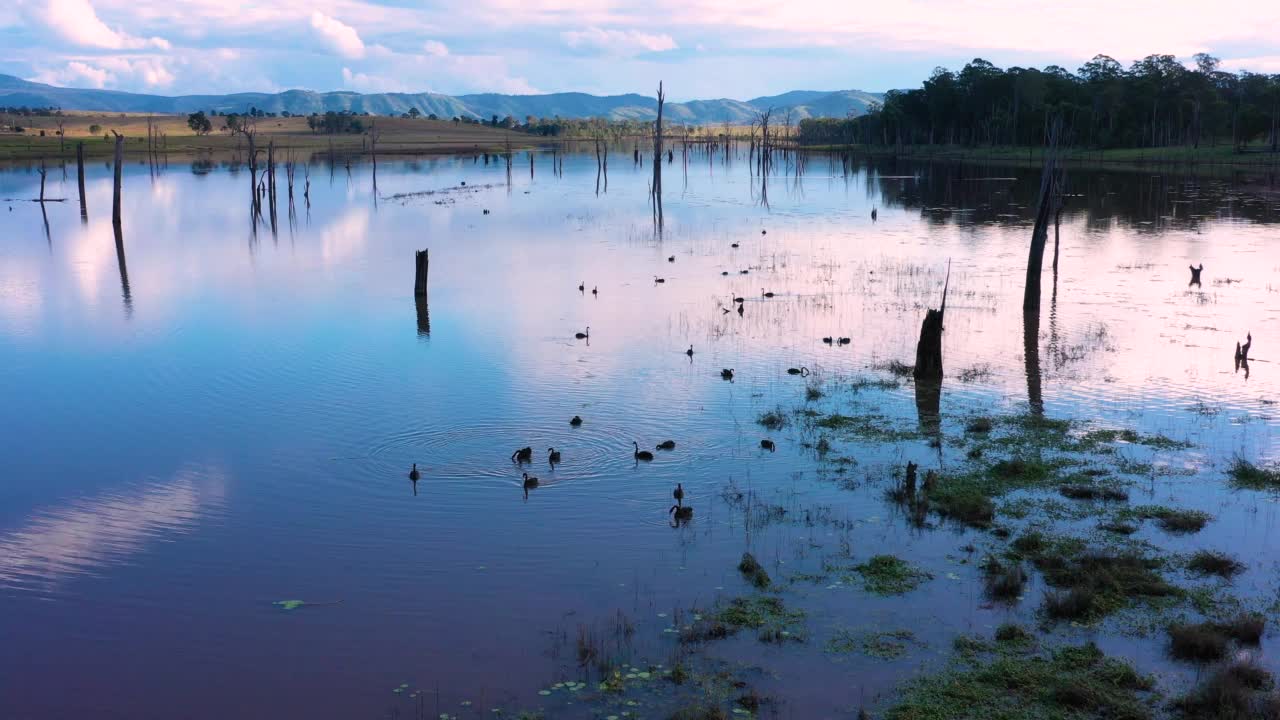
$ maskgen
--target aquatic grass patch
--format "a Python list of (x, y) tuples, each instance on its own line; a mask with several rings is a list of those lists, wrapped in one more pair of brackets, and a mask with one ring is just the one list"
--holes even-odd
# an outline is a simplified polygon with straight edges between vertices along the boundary
[(769, 587), (771, 583), (771, 579), (768, 573), (750, 552), (744, 552), (738, 567), (738, 569), (745, 579), (758, 589), (765, 589)]
[(1245, 566), (1229, 554), (1216, 551), (1198, 550), (1188, 560), (1187, 565), (1189, 570), (1201, 576), (1216, 576), (1229, 579), (1245, 570)]
[(1261, 467), (1242, 458), (1236, 457), (1228, 471), (1232, 484), (1236, 487), (1244, 489), (1266, 491), (1280, 491), (1280, 466)]
[(1218, 632), (1243, 644), (1252, 645), (1258, 645), (1266, 627), (1266, 617), (1260, 613), (1242, 612), (1230, 618), (1212, 623)]
[(918, 439), (921, 435), (917, 429), (904, 429), (895, 427), (892, 420), (884, 416), (870, 413), (856, 416), (837, 413), (826, 415), (809, 413), (805, 415), (806, 422), (817, 428), (837, 433), (845, 437), (886, 442), (894, 442)]
[(1118, 720), (1143, 720), (1154, 715), (1147, 695), (1154, 682), (1123, 661), (1108, 657), (1095, 645), (1070, 646), (1046, 652), (1035, 652), (1008, 644), (1000, 644), (991, 649), (960, 653), (947, 670), (917, 679), (903, 688), (896, 703), (887, 710), (885, 716), (888, 720), (950, 720), (954, 718), (999, 718), (1003, 720), (1039, 720), (1049, 718), (1112, 718)]
[(864, 633), (860, 634), (846, 629), (837, 629), (824, 647), (825, 652), (834, 655), (847, 655), (855, 652), (872, 658), (889, 661), (899, 659), (909, 653), (910, 645), (916, 642), (914, 633), (905, 629)]
[(757, 419), (757, 423), (767, 429), (776, 431), (785, 428), (788, 422), (786, 412), (780, 407), (764, 412)]
[(1122, 512), (1121, 517), (1130, 517), (1143, 520), (1156, 520), (1162, 529), (1173, 534), (1186, 534), (1200, 532), (1213, 517), (1207, 513), (1201, 511), (1173, 508), (1167, 506), (1153, 505), (1145, 505), (1129, 509), (1127, 513)]
[(876, 555), (863, 564), (855, 565), (852, 569), (862, 577), (864, 588), (869, 592), (879, 595), (901, 595), (913, 590), (926, 581), (932, 579), (932, 575), (893, 555)]
[(804, 641), (803, 631), (804, 611), (788, 609), (780, 597), (763, 595), (746, 597), (735, 597), (713, 612), (705, 614), (680, 632), (680, 642), (687, 644), (703, 643), (731, 636), (744, 629), (756, 630), (758, 639), (764, 642)]
[(1179, 660), (1204, 663), (1222, 659), (1227, 653), (1229, 639), (1210, 623), (1200, 623), (1196, 624), (1177, 624), (1168, 628), (1170, 655)]
[(1006, 602), (1011, 602), (1020, 599), (1028, 579), (1027, 575), (1020, 562), (1003, 562), (993, 556), (989, 556), (984, 562), (982, 568), (984, 576), (984, 591), (989, 598)]
[(994, 634), (995, 641), (1002, 644), (1027, 646), (1035, 642), (1035, 638), (1033, 634), (1020, 625), (1013, 623), (1004, 623), (997, 628)]
[(1182, 591), (1167, 582), (1159, 572), (1165, 563), (1161, 559), (1140, 554), (1137, 550), (1122, 550), (1111, 548), (1091, 549), (1079, 538), (1049, 537), (1037, 532), (1029, 532), (1014, 540), (1010, 547), (1021, 556), (1028, 558), (1041, 573), (1051, 589), (1045, 594), (1042, 608), (1050, 619), (1089, 621), (1096, 620), (1136, 601), (1151, 601), (1179, 596)]
[(994, 424), (990, 418), (984, 417), (970, 418), (966, 423), (965, 432), (973, 434), (989, 434), (994, 428)]
[(1248, 666), (1242, 663), (1235, 663), (1214, 673), (1190, 692), (1174, 701), (1170, 707), (1184, 720), (1274, 720), (1280, 716), (1280, 703), (1275, 695), (1267, 696), (1259, 692), (1271, 687), (1269, 675), (1255, 666)]
[(1100, 445), (1121, 442), (1151, 447), (1156, 449), (1171, 450), (1189, 449), (1192, 443), (1176, 440), (1160, 434), (1150, 435), (1144, 435), (1130, 429), (1117, 430), (1113, 429), (1100, 429), (1087, 432), (1081, 438), (1082, 442), (1091, 445)]
[(1129, 497), (1127, 492), (1119, 489), (1091, 484), (1084, 484), (1072, 483), (1059, 486), (1057, 491), (1064, 497), (1075, 500), (1119, 502), (1127, 501)]

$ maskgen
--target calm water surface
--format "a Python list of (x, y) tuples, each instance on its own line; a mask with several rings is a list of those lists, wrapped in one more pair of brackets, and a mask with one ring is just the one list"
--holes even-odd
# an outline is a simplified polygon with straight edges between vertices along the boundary
[[(278, 232), (249, 222), (247, 171), (226, 163), (127, 167), (121, 257), (110, 223), (110, 168), (89, 167), (87, 222), (78, 216), (74, 171), (50, 170), (47, 226), (37, 203), (7, 201), (0, 222), (0, 688), (0, 716), (18, 718), (414, 717), (403, 683), (428, 691), (430, 716), (489, 717), (491, 708), (543, 709), (552, 717), (598, 717), (596, 709), (537, 691), (583, 676), (572, 645), (580, 628), (610, 627), (620, 611), (636, 631), (616, 652), (628, 664), (672, 662), (672, 615), (747, 591), (734, 565), (750, 549), (778, 576), (815, 569), (843, 540), (857, 559), (893, 551), (928, 569), (935, 578), (903, 599), (803, 584), (787, 600), (808, 611), (806, 645), (766, 646), (745, 635), (707, 648), (705, 656), (746, 673), (781, 702), (763, 713), (787, 717), (844, 717), (855, 707), (885, 702), (898, 682), (943, 660), (956, 633), (985, 633), (1010, 617), (1034, 624), (1038, 585), (1017, 608), (990, 607), (961, 547), (986, 535), (951, 527), (914, 531), (883, 498), (890, 474), (911, 459), (933, 468), (946, 461), (926, 441), (838, 443), (852, 463), (837, 477), (800, 424), (769, 432), (755, 422), (764, 411), (805, 406), (805, 382), (784, 369), (804, 365), (829, 393), (813, 407), (917, 423), (913, 388), (858, 389), (857, 378), (890, 379), (888, 361), (911, 361), (924, 309), (937, 306), (950, 259), (942, 410), (944, 434), (962, 437), (965, 416), (1025, 412), (1029, 402), (1021, 297), (1037, 172), (942, 165), (884, 164), (844, 172), (825, 158), (810, 158), (803, 178), (773, 177), (763, 190), (743, 158), (678, 157), (665, 171), (665, 232), (655, 235), (646, 191), (652, 172), (615, 153), (606, 191), (597, 193), (595, 158), (570, 154), (557, 176), (549, 154), (516, 156), (513, 171), (469, 157), (379, 163), (376, 192), (369, 166), (310, 165), (311, 203), (290, 220), (282, 196)], [(1233, 177), (1073, 172), (1056, 289), (1046, 267), (1038, 375), (1046, 414), (1190, 440), (1196, 449), (1178, 454), (1126, 448), (1120, 456), (1169, 468), (1134, 488), (1135, 501), (1202, 507), (1217, 520), (1189, 538), (1142, 530), (1166, 550), (1229, 549), (1250, 565), (1234, 592), (1263, 604), (1276, 601), (1280, 513), (1272, 496), (1228, 490), (1222, 472), (1233, 457), (1280, 460), (1280, 195), (1264, 184)], [(905, 658), (829, 657), (822, 645), (835, 630), (906, 627), (918, 637)], [(1161, 640), (1061, 626), (1063, 641), (1092, 638), (1173, 684), (1191, 675), (1162, 659)], [(794, 514), (823, 512), (829, 523), (751, 522), (727, 487)], [(36, 196), (39, 176), (21, 167), (0, 170), (0, 198)], [(429, 305), (413, 301), (413, 250), (431, 249)], [(510, 452), (529, 444), (542, 485), (525, 496)], [(677, 481), (698, 513), (690, 525), (673, 529), (667, 511)], [(1232, 350), (1250, 331), (1255, 339), (1249, 376), (1233, 367)], [(637, 466), (630, 442), (649, 448), (671, 438), (678, 448)], [(660, 694), (627, 712), (665, 717)], [(335, 604), (284, 611), (271, 603), (288, 599)], [(1204, 287), (1188, 287), (1188, 265), (1204, 263)], [(551, 445), (565, 456), (553, 471), (541, 460)], [(733, 295), (745, 297), (744, 314), (724, 313)], [(405, 474), (415, 461), (424, 474), (415, 491)], [(843, 349), (822, 344), (827, 335), (852, 337)], [(1264, 640), (1263, 663), (1280, 669)]]

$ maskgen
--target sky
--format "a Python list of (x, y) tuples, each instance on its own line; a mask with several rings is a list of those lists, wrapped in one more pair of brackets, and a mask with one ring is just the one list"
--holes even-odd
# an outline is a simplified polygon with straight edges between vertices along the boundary
[(172, 95), (298, 89), (372, 92), (523, 93), (578, 91), (597, 94), (652, 93), (661, 79), (671, 100), (758, 97), (797, 89), (878, 91), (917, 86), (937, 65), (956, 68), (979, 56), (1002, 67), (1060, 65), (1074, 70), (1098, 53), (1108, 54), (1125, 64), (1154, 52), (1186, 59), (1203, 50), (1222, 58), (1225, 69), (1280, 73), (1280, 2), (1221, 0), (1211, 5), (1190, 0), (1074, 0), (1068, 3), (1025, 0), (897, 0), (893, 2), (753, 0), (466, 0), (448, 3), (405, 0), (280, 0), (250, 3), (233, 0), (11, 0), (0, 5), (0, 72), (51, 84)]

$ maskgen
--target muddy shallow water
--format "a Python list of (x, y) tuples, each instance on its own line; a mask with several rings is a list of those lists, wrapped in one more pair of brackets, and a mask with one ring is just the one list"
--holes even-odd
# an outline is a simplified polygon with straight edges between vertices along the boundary
[[(1197, 508), (1215, 516), (1202, 532), (1177, 536), (1145, 524), (1136, 535), (1169, 553), (1227, 549), (1247, 565), (1231, 592), (1258, 607), (1276, 607), (1280, 513), (1273, 494), (1230, 489), (1224, 472), (1233, 459), (1280, 461), (1280, 250), (1280, 201), (1251, 181), (1149, 172), (1072, 172), (1056, 282), (1047, 264), (1035, 363), (1026, 362), (1022, 290), (1038, 172), (969, 166), (890, 163), (844, 169), (826, 157), (809, 158), (803, 177), (752, 178), (746, 158), (691, 154), (686, 171), (679, 152), (665, 171), (664, 232), (655, 234), (647, 193), (652, 170), (615, 151), (606, 191), (597, 192), (595, 158), (569, 154), (557, 175), (550, 154), (516, 155), (512, 170), (469, 157), (379, 162), (376, 193), (370, 166), (310, 165), (310, 202), (289, 219), (282, 180), (278, 231), (250, 222), (248, 169), (227, 163), (130, 164), (123, 189), (123, 256), (112, 235), (110, 168), (88, 168), (88, 221), (80, 220), (74, 170), (50, 169), (47, 226), (38, 204), (9, 200), (0, 219), (0, 457), (0, 703), (6, 717), (428, 717), (542, 710), (548, 717), (667, 716), (679, 693), (656, 678), (684, 654), (675, 632), (686, 617), (750, 590), (735, 565), (750, 550), (786, 588), (781, 597), (806, 613), (793, 642), (761, 643), (752, 632), (696, 648), (688, 661), (743, 677), (773, 699), (760, 716), (832, 717), (889, 705), (901, 681), (940, 666), (958, 633), (986, 634), (1009, 618), (1036, 625), (1040, 578), (1012, 608), (987, 601), (976, 562), (991, 534), (939, 520), (914, 528), (884, 494), (907, 460), (943, 470), (965, 458), (965, 418), (1025, 414), (1037, 386), (1044, 414), (1188, 442), (1188, 450), (1122, 444), (1109, 462), (1131, 465), (1131, 502)], [(940, 449), (921, 428), (913, 384), (887, 370), (890, 361), (911, 362), (923, 312), (939, 302), (949, 259)], [(1174, 690), (1195, 676), (1194, 668), (1165, 660), (1162, 635), (1127, 622), (1045, 625), (1055, 641), (1093, 640)], [(892, 552), (932, 576), (907, 595), (882, 597), (835, 579), (804, 583), (836, 554), (859, 561)], [(574, 651), (580, 633), (598, 636), (632, 681), (627, 693), (602, 699), (563, 684), (599, 681)], [(825, 435), (794, 412), (875, 417), (879, 431)], [(910, 630), (902, 652), (843, 652), (833, 638)], [(32, 168), (0, 169), (0, 198), (38, 195)], [(429, 303), (413, 301), (413, 250), (430, 248)], [(674, 528), (668, 511), (678, 481), (696, 515)], [(678, 444), (646, 464), (631, 453), (670, 438)], [(1253, 333), (1248, 373), (1233, 366), (1232, 350)], [(1278, 671), (1271, 626), (1256, 654)], [(530, 445), (536, 461), (522, 470), (508, 456)], [(1204, 264), (1203, 286), (1188, 287), (1188, 264)], [(775, 430), (756, 421), (772, 410), (789, 419)], [(553, 445), (565, 458), (553, 471), (543, 459)], [(540, 487), (524, 493), (521, 472), (540, 476)], [(423, 475), (415, 489), (405, 475), (415, 461)]]

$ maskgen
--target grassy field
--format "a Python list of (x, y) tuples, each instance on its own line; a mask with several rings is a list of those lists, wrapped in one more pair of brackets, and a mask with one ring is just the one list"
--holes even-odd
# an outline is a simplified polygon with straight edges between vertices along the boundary
[[(74, 157), (76, 142), (85, 142), (85, 153), (90, 156), (110, 155), (113, 151), (112, 129), (126, 136), (126, 153), (145, 154), (148, 117), (152, 120), (154, 129), (163, 136), (162, 147), (170, 153), (181, 154), (228, 151), (246, 147), (246, 141), (223, 130), (201, 136), (191, 132), (184, 116), (161, 115), (72, 113), (63, 118), (65, 139), (57, 137), (57, 117), (25, 117), (21, 119), (25, 132), (0, 134), (0, 160)], [(529, 148), (542, 140), (530, 135), (477, 125), (419, 119), (380, 117), (362, 119), (367, 126), (373, 119), (380, 134), (377, 148), (378, 154), (422, 154), (467, 151), (494, 151), (504, 148), (509, 140), (512, 148)], [(328, 151), (332, 147), (338, 153), (368, 151), (368, 134), (316, 134), (307, 129), (306, 118), (260, 118), (257, 127), (259, 148), (273, 141), (278, 150), (308, 152)], [(101, 127), (101, 133), (90, 134), (93, 124)], [(222, 118), (211, 118), (219, 127)]]

